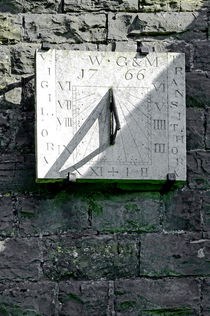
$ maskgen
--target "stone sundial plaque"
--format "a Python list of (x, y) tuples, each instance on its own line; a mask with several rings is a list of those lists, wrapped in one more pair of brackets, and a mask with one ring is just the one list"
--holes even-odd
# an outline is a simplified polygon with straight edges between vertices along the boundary
[(186, 181), (186, 123), (185, 110), (185, 61), (184, 54), (178, 53), (151, 53), (145, 56), (132, 52), (100, 52), (57, 50), (51, 49), (47, 51), (37, 51), (36, 56), (36, 131), (37, 179), (50, 179), (69, 178), (73, 180), (80, 179), (160, 180), (167, 180), (167, 174), (175, 174), (177, 180)]

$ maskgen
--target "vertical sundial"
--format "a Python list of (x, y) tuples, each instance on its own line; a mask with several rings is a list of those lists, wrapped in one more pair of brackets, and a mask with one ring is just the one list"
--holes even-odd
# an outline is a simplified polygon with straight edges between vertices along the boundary
[(185, 75), (184, 54), (174, 53), (151, 53), (146, 56), (142, 56), (137, 53), (125, 52), (90, 52), (55, 50), (36, 52), (36, 83), (37, 99), (36, 108), (37, 168), (37, 179), (50, 179), (69, 178), (73, 180), (80, 179), (151, 180), (167, 180), (167, 174), (175, 174), (177, 180), (186, 180), (185, 84)]

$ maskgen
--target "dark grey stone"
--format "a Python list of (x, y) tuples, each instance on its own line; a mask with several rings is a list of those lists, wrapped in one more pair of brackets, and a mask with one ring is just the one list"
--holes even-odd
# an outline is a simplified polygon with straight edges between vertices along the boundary
[(117, 280), (115, 283), (115, 287), (116, 303), (115, 303), (117, 315), (157, 315), (161, 314), (166, 315), (198, 315), (199, 307), (199, 296), (198, 285), (195, 280), (188, 278), (184, 278), (178, 279), (174, 278), (156, 279), (158, 280), (140, 278), (142, 279), (130, 280)]
[(203, 220), (204, 229), (208, 236), (210, 235), (210, 192), (209, 190), (205, 192), (202, 192), (202, 207), (201, 212)]
[(199, 192), (189, 191), (177, 191), (166, 194), (164, 197), (165, 207), (165, 211), (163, 219), (163, 229), (166, 231), (181, 231), (179, 230), (188, 231), (201, 231), (201, 214), (200, 214), (202, 203), (202, 198)]
[(87, 315), (98, 316), (107, 315), (108, 303), (109, 298), (108, 295), (108, 282), (104, 281), (89, 281), (85, 282), (75, 281), (64, 281), (59, 283), (59, 295), (58, 299), (60, 304), (60, 315), (64, 315), (69, 316), (69, 312), (71, 311), (71, 316), (76, 316), (80, 315), (89, 316)]
[(26, 239), (28, 238), (8, 238), (0, 241), (1, 248), (0, 255), (0, 281), (11, 281), (30, 280), (37, 281), (39, 277), (40, 264), (41, 258), (41, 254), (38, 242), (38, 240), (34, 238)]
[(210, 240), (202, 239), (202, 234), (198, 233), (165, 234), (159, 235), (161, 234), (149, 234), (142, 236), (140, 264), (140, 275), (145, 276), (154, 276), (156, 277), (167, 276), (209, 275), (210, 244)]
[(205, 140), (206, 146), (209, 150), (210, 148), (210, 106), (208, 109), (207, 107), (206, 116), (206, 127)]
[(160, 195), (157, 193), (128, 193), (126, 194), (119, 194), (114, 196), (110, 195), (95, 195), (90, 202), (92, 202), (90, 209), (92, 212), (92, 216), (93, 228), (99, 231), (110, 232), (143, 232), (160, 231), (160, 222), (161, 210)]
[(189, 153), (188, 152), (187, 158), (188, 178), (188, 183), (191, 189), (209, 189), (210, 183), (210, 152), (208, 151), (193, 151)]
[(43, 266), (44, 276), (52, 280), (60, 280), (64, 278), (70, 278), (88, 280), (94, 280), (102, 278), (109, 279), (113, 279), (121, 277), (134, 277), (138, 275), (139, 263), (138, 259), (139, 247), (138, 240), (133, 236), (118, 237), (105, 235), (85, 237), (68, 235), (65, 235), (60, 237), (48, 238), (44, 239), (44, 261)]
[(0, 212), (1, 216), (0, 227), (0, 235), (3, 236), (11, 236), (15, 234), (15, 231), (13, 226), (14, 222), (13, 205), (12, 199), (10, 193), (8, 193), (3, 196), (0, 196)]
[(210, 105), (210, 91), (209, 87), (210, 83), (210, 77), (209, 73), (195, 72), (187, 72), (186, 75), (186, 98), (187, 106), (191, 106), (196, 107), (196, 106), (203, 107)]
[(197, 71), (197, 69), (205, 71), (210, 71), (210, 63), (209, 56), (210, 46), (210, 42), (208, 41), (199, 41), (194, 43), (194, 67)]
[(204, 129), (205, 125), (205, 121), (204, 110), (202, 109), (192, 108), (188, 108), (187, 111), (187, 125), (186, 123), (187, 129), (187, 149), (189, 150), (200, 149), (204, 149), (205, 146), (204, 141), (204, 133), (205, 133)]
[(56, 284), (49, 282), (44, 281), (42, 282), (32, 283), (28, 282), (12, 283), (6, 285), (4, 284), (0, 284), (0, 315), (41, 315), (50, 316), (55, 314), (56, 292)]
[(208, 316), (210, 315), (210, 303), (209, 299), (210, 295), (210, 278), (205, 278), (203, 281), (202, 288), (201, 286), (202, 292), (202, 303), (203, 315)]
[(69, 194), (61, 192), (52, 198), (45, 198), (38, 196), (34, 196), (22, 195), (17, 197), (17, 202), (16, 206), (18, 210), (19, 218), (20, 231), (22, 235), (36, 235), (41, 233), (44, 234), (60, 233), (68, 231), (78, 231), (82, 230), (87, 229), (89, 225), (88, 218), (88, 204), (81, 195), (75, 194)]

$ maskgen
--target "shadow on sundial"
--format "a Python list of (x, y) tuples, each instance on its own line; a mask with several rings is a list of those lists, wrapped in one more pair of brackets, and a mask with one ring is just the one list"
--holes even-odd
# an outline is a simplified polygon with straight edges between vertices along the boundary
[(57, 174), (57, 170), (60, 170), (68, 159), (70, 155), (72, 155), (74, 151), (94, 124), (96, 120), (98, 120), (99, 128), (99, 135), (98, 133), (99, 141), (99, 147), (79, 161), (72, 166), (60, 172), (59, 171), (60, 176), (64, 178), (68, 176), (66, 175), (73, 172), (85, 164), (99, 154), (105, 150), (109, 145), (110, 133), (109, 135), (110, 127), (110, 122), (109, 95), (109, 91), (102, 97), (102, 98), (98, 104), (87, 118), (80, 128), (78, 130), (72, 139), (63, 151), (62, 153), (47, 173), (45, 177), (48, 178), (52, 177)]

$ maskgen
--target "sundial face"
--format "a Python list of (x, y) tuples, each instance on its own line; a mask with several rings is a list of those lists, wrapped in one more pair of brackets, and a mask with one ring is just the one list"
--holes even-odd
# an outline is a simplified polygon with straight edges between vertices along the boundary
[[(50, 50), (46, 52), (38, 51), (36, 55), (36, 81), (37, 101), (36, 105), (37, 161), (37, 179), (54, 179), (70, 177), (70, 179), (109, 179), (140, 180), (166, 180), (168, 173), (175, 173), (177, 180), (185, 180), (186, 176), (185, 109), (185, 75), (184, 54), (170, 53), (152, 53), (145, 56), (129, 52), (90, 52), (55, 50)], [(114, 144), (111, 140), (114, 135)], [(116, 132), (116, 127), (121, 127)]]

